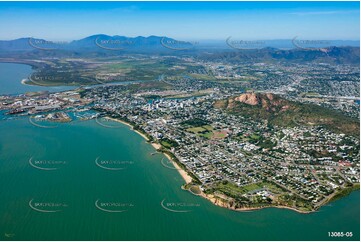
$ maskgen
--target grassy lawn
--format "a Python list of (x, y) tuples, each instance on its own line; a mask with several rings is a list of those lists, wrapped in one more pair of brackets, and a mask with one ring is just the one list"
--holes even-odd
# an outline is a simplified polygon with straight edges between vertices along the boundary
[(210, 125), (202, 125), (204, 126), (194, 127), (193, 127), (186, 129), (186, 131), (194, 133), (200, 136), (205, 137), (209, 139), (213, 137), (213, 127)]
[(240, 187), (233, 183), (227, 182), (226, 183), (220, 182), (215, 188), (215, 189), (227, 195), (232, 197), (236, 197), (242, 194), (244, 194), (260, 189), (264, 188), (268, 188), (271, 192), (278, 193), (283, 193), (282, 188), (279, 187), (271, 183), (266, 182), (262, 182), (248, 185)]
[(247, 185), (242, 187), (243, 191), (244, 189), (246, 193), (247, 191), (247, 193), (255, 190), (263, 188), (263, 187), (262, 183), (255, 183), (257, 184), (253, 184)]
[(161, 144), (167, 148), (171, 148), (172, 147), (169, 143), (165, 141), (161, 141)]
[(222, 132), (216, 131), (218, 132), (213, 132), (213, 137), (216, 138), (221, 139), (219, 138), (224, 138), (228, 135), (226, 133), (221, 131)]
[(197, 133), (201, 132), (206, 131), (206, 129), (202, 127), (194, 127), (186, 129), (188, 132)]
[(199, 194), (201, 194), (201, 191), (199, 187), (197, 186), (191, 186), (189, 189), (191, 192), (198, 195)]
[(213, 127), (210, 125), (202, 125), (204, 126), (193, 127), (186, 129), (186, 131), (194, 133), (198, 135), (209, 139), (216, 138), (221, 139), (226, 137), (227, 135), (227, 133), (223, 131), (214, 131)]
[(221, 182), (222, 183), (218, 183), (215, 189), (223, 193), (228, 196), (233, 197), (237, 197), (240, 195), (245, 193), (245, 190), (240, 187), (239, 187), (235, 184), (229, 182), (225, 183)]
[(209, 130), (209, 131), (213, 130), (213, 127), (210, 125), (204, 125), (203, 128)]
[(210, 131), (200, 134), (199, 135), (206, 138), (211, 139), (213, 136), (214, 135), (212, 131)]
[(255, 134), (253, 134), (249, 137), (254, 140), (259, 140), (260, 138), (260, 136)]
[(210, 125), (202, 125), (204, 126), (196, 127), (195, 127), (187, 129), (188, 130), (192, 132), (198, 132), (196, 133), (207, 131), (205, 130), (212, 131), (213, 129), (214, 128)]
[(271, 183), (264, 182), (263, 181), (262, 186), (268, 189), (272, 192), (277, 193), (281, 193), (286, 191), (282, 188), (276, 185)]

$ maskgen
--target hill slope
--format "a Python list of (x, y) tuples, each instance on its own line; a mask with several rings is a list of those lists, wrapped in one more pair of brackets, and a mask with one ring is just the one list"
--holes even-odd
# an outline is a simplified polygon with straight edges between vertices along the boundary
[(229, 113), (239, 114), (243, 116), (247, 116), (257, 120), (268, 120), (269, 124), (273, 125), (284, 126), (311, 125), (322, 126), (335, 132), (349, 134), (347, 135), (359, 136), (360, 124), (358, 120), (346, 116), (339, 112), (312, 104), (304, 104), (287, 100), (270, 93), (265, 94), (257, 93), (247, 93), (239, 96), (230, 98), (226, 100), (217, 101), (214, 105), (217, 108), (226, 109)]
[(272, 48), (268, 48), (248, 50), (244, 50), (210, 53), (201, 53), (197, 58), (201, 60), (214, 61), (226, 61), (230, 63), (259, 62), (274, 62), (283, 61), (299, 63), (308, 62), (324, 63), (343, 64), (360, 64), (360, 47), (337, 47), (333, 46), (320, 49), (316, 49), (308, 50), (296, 48), (288, 50), (284, 50)]

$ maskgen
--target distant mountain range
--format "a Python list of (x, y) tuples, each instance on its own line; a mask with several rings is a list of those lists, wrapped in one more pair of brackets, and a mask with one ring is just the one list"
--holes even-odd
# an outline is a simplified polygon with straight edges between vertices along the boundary
[[(226, 61), (236, 63), (254, 61), (268, 62), (277, 61), (312, 62), (318, 62), (342, 64), (360, 64), (360, 51), (358, 41), (323, 41), (315, 42), (313, 47), (313, 42), (301, 41), (297, 39), (289, 40), (253, 41), (249, 41), (237, 40), (230, 37), (223, 41), (207, 41), (203, 42), (189, 41), (182, 41), (160, 36), (139, 37), (112, 36), (100, 34), (68, 42), (54, 42), (42, 39), (30, 38), (22, 38), (14, 40), (4, 40), (0, 41), (0, 58), (15, 58), (28, 59), (42, 57), (54, 58), (67, 57), (103, 57), (115, 56), (123, 53), (134, 54), (153, 54), (168, 55), (166, 54), (178, 55), (189, 54), (201, 60)], [(327, 44), (337, 44), (341, 46), (327, 46)], [(288, 48), (279, 48), (282, 46), (288, 46)]]
[(201, 60), (216, 61), (226, 61), (230, 63), (255, 62), (269, 62), (276, 61), (299, 62), (314, 62), (323, 63), (346, 64), (360, 64), (360, 47), (331, 47), (316, 49), (300, 49), (300, 48), (284, 50), (269, 47), (261, 49), (237, 51), (221, 51), (210, 53), (199, 53), (197, 57)]
[(183, 41), (161, 36), (138, 37), (112, 36), (101, 34), (87, 37), (79, 40), (75, 40), (68, 42), (59, 42), (42, 39), (33, 38), (29, 37), (12, 40), (0, 40), (0, 51), (31, 51), (35, 49), (46, 50), (81, 50), (96, 51), (100, 49), (107, 50), (157, 50), (161, 49), (178, 50), (205, 49), (233, 49), (242, 50), (270, 48), (283, 49), (312, 49), (320, 47), (329, 47), (333, 46), (342, 47), (359, 47), (360, 42), (351, 40), (328, 40), (309, 42), (300, 40), (295, 37), (294, 39), (266, 40), (249, 41), (245, 40), (239, 40), (235, 38), (229, 37), (223, 41), (219, 40), (189, 41)]
[(44, 50), (89, 51), (95, 51), (112, 50), (116, 51), (139, 50), (157, 50), (161, 49), (178, 50), (184, 50), (193, 48), (193, 44), (191, 42), (181, 41), (166, 37), (154, 36), (144, 37), (140, 36), (136, 37), (114, 36), (100, 34), (98, 35), (93, 35), (82, 39), (69, 42), (50, 41), (42, 39), (31, 38), (31, 37), (12, 40), (0, 40), (0, 51), (21, 51)]

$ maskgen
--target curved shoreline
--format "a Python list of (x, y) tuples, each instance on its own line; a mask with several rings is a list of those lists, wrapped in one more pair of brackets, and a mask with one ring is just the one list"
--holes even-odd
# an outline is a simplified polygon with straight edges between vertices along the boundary
[[(320, 206), (315, 210), (311, 211), (303, 211), (293, 207), (291, 207), (280, 205), (274, 205), (262, 207), (240, 208), (236, 208), (236, 209), (228, 206), (223, 202), (219, 202), (219, 199), (215, 198), (213, 194), (209, 195), (202, 192), (198, 195), (191, 192), (194, 195), (199, 196), (209, 201), (216, 206), (217, 206), (238, 212), (250, 212), (252, 211), (270, 208), (286, 209), (294, 211), (298, 213), (304, 214), (308, 214), (312, 213), (317, 212), (317, 210), (326, 204), (333, 201), (332, 200), (332, 199), (336, 194), (328, 199), (325, 203)], [(191, 176), (184, 170), (167, 154), (163, 152), (162, 153), (171, 161), (178, 172), (182, 177), (186, 183), (185, 185), (188, 184), (192, 183), (193, 180)], [(128, 126), (129, 127), (134, 131), (140, 135), (147, 141), (149, 141), (148, 137), (142, 133), (137, 130), (134, 130), (133, 126), (125, 121), (114, 118), (108, 117), (107, 118), (113, 121), (121, 123)], [(157, 151), (162, 147), (160, 144), (151, 142), (151, 144)]]
[(218, 202), (217, 198), (211, 197), (209, 195), (205, 194), (203, 192), (198, 196), (200, 196), (206, 199), (215, 205), (220, 207), (228, 209), (233, 211), (240, 212), (248, 212), (270, 208), (274, 208), (285, 209), (291, 210), (302, 214), (307, 214), (315, 212), (318, 212), (316, 211), (303, 211), (299, 210), (296, 208), (278, 205), (267, 206), (263, 207), (258, 207), (240, 208), (233, 208), (225, 205), (224, 203)]
[[(185, 171), (175, 162), (173, 160), (168, 154), (162, 152), (171, 162), (183, 179), (187, 184), (192, 182), (192, 177), (188, 175), (186, 171)], [(130, 127), (132, 131), (134, 131), (144, 138), (147, 141), (149, 141), (148, 137), (139, 131), (134, 129), (132, 125), (122, 120), (117, 119), (109, 117), (106, 117), (109, 119), (113, 121), (121, 123)], [(161, 147), (161, 145), (156, 143), (153, 143), (152, 141), (151, 145), (158, 151)]]
[(131, 130), (137, 133), (143, 137), (146, 141), (149, 141), (148, 137), (142, 133), (137, 130), (135, 130), (133, 126), (130, 124), (122, 120), (117, 119), (109, 117), (105, 117), (108, 118), (110, 120), (121, 123), (131, 128)]
[[(238, 208), (236, 209), (228, 206), (223, 202), (218, 202), (220, 201), (216, 198), (215, 198), (213, 194), (209, 195), (202, 192), (199, 196), (200, 196), (208, 200), (214, 204), (214, 205), (229, 209), (235, 211), (239, 212), (243, 212), (272, 208), (287, 209), (303, 214), (308, 214), (318, 212), (319, 209), (329, 203), (336, 201), (332, 199), (339, 193), (335, 194), (329, 198), (322, 204), (314, 210), (310, 211), (306, 211), (300, 210), (296, 208), (282, 205), (274, 205), (262, 207), (242, 208)], [(354, 186), (351, 192), (359, 190), (360, 189)], [(339, 198), (335, 199), (338, 200)]]
[(25, 78), (21, 80), (21, 84), (23, 85), (30, 86), (37, 86), (35, 85), (31, 85), (26, 83), (27, 80), (29, 80)]
[(34, 64), (35, 63), (28, 62), (21, 60), (10, 60), (5, 58), (5, 61), (4, 59), (0, 59), (0, 63), (18, 64), (27, 65), (31, 67), (33, 69), (35, 69), (39, 67)]
[(188, 175), (186, 171), (185, 171), (175, 162), (173, 160), (168, 154), (164, 153), (163, 153), (172, 163), (174, 167), (175, 167), (178, 172), (182, 177), (186, 183), (187, 184), (192, 182), (192, 177)]
[[(32, 75), (37, 67), (37, 66), (31, 63), (18, 61), (14, 60), (14, 61), (9, 60), (3, 61), (0, 58), (0, 63), (15, 64), (30, 66), (32, 70), (30, 74), (28, 75), (30, 76)], [(27, 78), (25, 78), (20, 81), (22, 85), (31, 86), (39, 86), (37, 85), (31, 85), (26, 83), (27, 80), (30, 80), (31, 81), (29, 77)]]
[[(65, 86), (63, 85), (53, 85), (39, 84), (31, 79), (32, 74), (36, 72), (37, 69), (39, 69), (39, 66), (38, 66), (32, 62), (30, 62), (19, 60), (5, 60), (0, 59), (0, 63), (5, 63), (14, 64), (25, 65), (30, 66), (32, 70), (28, 77), (21, 80), (21, 84), (34, 87), (54, 87)], [(31, 82), (36, 84), (37, 85), (33, 85), (25, 83), (27, 80)]]

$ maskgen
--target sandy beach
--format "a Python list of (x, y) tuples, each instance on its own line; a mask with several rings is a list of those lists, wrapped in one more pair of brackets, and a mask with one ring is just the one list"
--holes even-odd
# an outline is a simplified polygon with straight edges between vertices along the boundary
[[(173, 161), (171, 157), (167, 154), (164, 153), (165, 156), (172, 162), (175, 167), (186, 183), (191, 183), (192, 181), (192, 177), (188, 175), (188, 173), (179, 167), (177, 163)], [(116, 122), (119, 122), (128, 126), (132, 128), (132, 130), (136, 132), (148, 141), (148, 139), (145, 135), (138, 131), (133, 129), (133, 126), (128, 123), (124, 121), (113, 118), (107, 117), (109, 119)], [(155, 143), (151, 143), (152, 146), (157, 150), (161, 148), (162, 146), (159, 144)]]
[(29, 86), (33, 86), (26, 83), (28, 80), (29, 79), (22, 79), (21, 82), (21, 84)]
[(146, 136), (142, 133), (138, 131), (133, 129), (133, 131), (134, 131), (140, 135), (147, 141), (149, 141), (148, 137)]
[[(287, 209), (295, 211), (299, 213), (310, 213), (313, 211), (301, 211), (294, 208), (289, 207), (285, 206), (276, 206), (262, 207), (256, 208), (258, 207), (250, 208), (239, 208), (235, 209), (228, 206), (228, 203), (224, 202), (220, 199), (217, 198), (213, 195), (208, 195), (203, 192), (199, 195), (208, 200), (217, 206), (223, 207), (229, 209), (236, 211), (243, 212), (251, 211), (274, 207), (275, 208)], [(168, 154), (164, 153), (163, 153), (172, 163), (184, 180), (187, 184), (192, 182), (192, 177), (188, 175), (188, 173), (181, 168), (179, 166)], [(116, 122), (119, 122), (128, 126), (134, 131), (136, 132), (148, 141), (148, 139), (145, 135), (138, 131), (133, 129), (132, 125), (124, 121), (113, 118), (107, 117), (107, 118)], [(160, 144), (156, 143), (151, 143), (152, 146), (157, 150), (161, 148), (162, 147)]]
[(187, 184), (192, 182), (192, 177), (188, 175), (188, 173), (178, 166), (178, 164), (172, 160), (172, 159), (169, 155), (164, 153), (164, 154), (172, 163), (182, 177)]
[(134, 131), (140, 135), (145, 139), (148, 141), (150, 140), (142, 133), (138, 131), (133, 129), (133, 126), (126, 122), (122, 120), (117, 119), (109, 117), (105, 117), (113, 121), (121, 123), (128, 126), (129, 127)]
[(113, 118), (107, 116), (106, 118), (110, 120), (124, 124), (132, 128), (133, 128), (130, 124), (121, 120)]
[(152, 142), (151, 145), (157, 150), (161, 148), (162, 146), (160, 144)]

